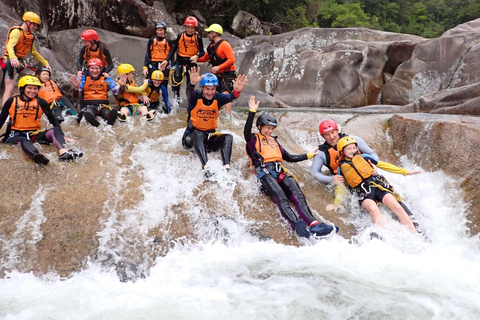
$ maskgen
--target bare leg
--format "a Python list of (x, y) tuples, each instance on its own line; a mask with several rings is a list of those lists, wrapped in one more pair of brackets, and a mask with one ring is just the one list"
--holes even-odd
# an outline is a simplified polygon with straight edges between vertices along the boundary
[(373, 222), (378, 225), (382, 227), (384, 227), (384, 220), (379, 208), (376, 203), (376, 202), (370, 199), (365, 199), (362, 204), (362, 205), (370, 214)]
[(388, 193), (383, 197), (382, 202), (382, 203), (390, 209), (398, 218), (401, 223), (405, 225), (412, 231), (416, 233), (417, 233), (417, 231), (410, 218), (406, 212), (403, 208), (398, 202), (392, 194)]
[(15, 80), (13, 79), (9, 79), (8, 76), (6, 76), (5, 81), (5, 87), (2, 102), (2, 104), (6, 104), (5, 103), (12, 95), (13, 90), (15, 85)]

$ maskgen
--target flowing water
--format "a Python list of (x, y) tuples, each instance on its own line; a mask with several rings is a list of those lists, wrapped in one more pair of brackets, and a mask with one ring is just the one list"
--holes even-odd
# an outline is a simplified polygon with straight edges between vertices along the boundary
[[(103, 206), (105, 215), (97, 233), (99, 246), (96, 255), (91, 257), (84, 269), (64, 279), (54, 273), (41, 276), (14, 270), (20, 252), (42, 239), (41, 224), (46, 221), (41, 207), (46, 193), (39, 187), (35, 198), (16, 225), (17, 231), (11, 239), (2, 236), (3, 262), (12, 266), (0, 283), (0, 319), (323, 319), (480, 319), (480, 242), (478, 236), (471, 236), (466, 227), (467, 205), (461, 202), (457, 183), (440, 171), (406, 177), (385, 173), (387, 178), (406, 199), (428, 238), (414, 235), (387, 214), (387, 229), (372, 226), (369, 217), (358, 210), (352, 202), (335, 218), (357, 231), (349, 236), (341, 232), (323, 239), (299, 240), (300, 245), (283, 244), (264, 234), (270, 224), (294, 239), (269, 200), (258, 192), (243, 150), (243, 115), (236, 115), (231, 123), (220, 122), (234, 137), (234, 160), (231, 172), (223, 171), (218, 154), (210, 157), (215, 176), (212, 181), (204, 181), (196, 157), (181, 150), (179, 143), (184, 129), (179, 125), (160, 137), (145, 138), (134, 144), (113, 146), (111, 161), (115, 162), (128, 148), (132, 148), (129, 159), (141, 181), (135, 191), (141, 195), (135, 206), (122, 207), (120, 196), (106, 199)], [(297, 117), (282, 116), (280, 123), (292, 123), (289, 129), (279, 129), (280, 141), (290, 151), (297, 146), (293, 153), (311, 152), (319, 143), (314, 124), (326, 115), (315, 115), (307, 129)], [(315, 195), (330, 194), (310, 179), (310, 161), (292, 165), (316, 214), (323, 214), (325, 201), (315, 199)], [(118, 169), (110, 180), (109, 186), (116, 195), (127, 186), (129, 172), (117, 161)], [(409, 169), (423, 170), (400, 155), (398, 164)], [(169, 243), (169, 250), (155, 251), (156, 243)], [(380, 233), (384, 240), (369, 239), (372, 231)], [(0, 150), (0, 159), (7, 159), (10, 151)], [(31, 234), (26, 239), (18, 235), (26, 230)], [(339, 115), (336, 119), (349, 119), (352, 115)], [(112, 129), (100, 127), (106, 136)], [(123, 264), (125, 269), (119, 272), (118, 266)]]

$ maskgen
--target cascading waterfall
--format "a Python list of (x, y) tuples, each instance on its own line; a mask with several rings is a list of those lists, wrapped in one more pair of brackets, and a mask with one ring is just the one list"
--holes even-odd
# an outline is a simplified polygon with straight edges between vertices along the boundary
[[(234, 160), (231, 172), (223, 171), (219, 154), (209, 155), (215, 175), (211, 181), (204, 181), (197, 157), (181, 149), (182, 124), (170, 116), (159, 117), (155, 124), (171, 127), (159, 136), (149, 134), (148, 123), (140, 127), (130, 125), (100, 128), (84, 138), (99, 141), (117, 133), (118, 144), (112, 144), (108, 162), (116, 168), (106, 186), (113, 196), (105, 200), (97, 233), (98, 249), (82, 270), (64, 279), (54, 273), (41, 276), (12, 269), (0, 281), (0, 318), (7, 319), (365, 319), (478, 319), (480, 315), (480, 244), (479, 236), (471, 236), (466, 227), (467, 205), (461, 202), (460, 192), (452, 179), (439, 170), (406, 177), (382, 172), (407, 202), (427, 235), (427, 240), (410, 232), (385, 211), (387, 229), (372, 226), (369, 216), (363, 213), (352, 202), (335, 218), (357, 231), (353, 236), (331, 235), (325, 239), (297, 240), (266, 196), (259, 192), (243, 148), (243, 114), (238, 114), (230, 121), (223, 119), (219, 127), (234, 135)], [(34, 247), (42, 238), (40, 226), (44, 221), (42, 206), (47, 189), (38, 188), (35, 199), (19, 221), (13, 238), (0, 237), (2, 244), (2, 262), (14, 267), (20, 258), (21, 245)], [(314, 124), (325, 115), (315, 114), (305, 124), (295, 115), (278, 113), (280, 142), (292, 153), (311, 152), (319, 143)], [(315, 214), (334, 221), (333, 215), (324, 213), (325, 199), (333, 200), (332, 195), (310, 179), (310, 161), (289, 165), (298, 177)], [(396, 164), (407, 168), (422, 170), (403, 155)], [(381, 233), (385, 240), (369, 239), (371, 231)], [(136, 132), (138, 139), (134, 142), (121, 140)], [(5, 161), (10, 156), (0, 149), (0, 160)], [(87, 163), (93, 151), (86, 150)]]

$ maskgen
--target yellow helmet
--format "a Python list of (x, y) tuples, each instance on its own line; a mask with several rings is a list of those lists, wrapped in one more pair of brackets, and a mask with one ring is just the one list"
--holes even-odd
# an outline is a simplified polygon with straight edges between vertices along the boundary
[(206, 32), (210, 32), (212, 31), (218, 33), (219, 35), (223, 34), (223, 29), (221, 25), (217, 24), (213, 24), (208, 27), (210, 28), (205, 29)]
[(162, 81), (164, 80), (164, 74), (160, 71), (158, 70), (154, 70), (151, 76), (152, 81), (153, 80), (157, 80)]
[(131, 64), (122, 64), (118, 66), (117, 71), (120, 76), (123, 73), (127, 74), (136, 70), (134, 68)]
[(19, 89), (27, 85), (34, 85), (39, 87), (43, 86), (42, 85), (40, 81), (37, 77), (28, 75), (26, 76), (24, 76), (19, 80), (18, 85), (18, 89)]
[(348, 136), (344, 136), (346, 137), (341, 138), (338, 142), (336, 147), (338, 152), (342, 151), (345, 146), (352, 144), (356, 144), (358, 145), (356, 140), (353, 138)]
[(41, 24), (41, 20), (39, 16), (36, 13), (32, 12), (28, 11), (30, 12), (25, 12), (22, 19), (25, 21), (29, 21), (33, 23), (35, 23), (39, 25)]

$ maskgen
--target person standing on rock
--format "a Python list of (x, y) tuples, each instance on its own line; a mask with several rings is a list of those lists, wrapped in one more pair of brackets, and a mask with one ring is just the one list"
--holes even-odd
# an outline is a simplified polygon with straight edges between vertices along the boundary
[[(224, 166), (228, 171), (230, 168), (230, 161), (232, 149), (233, 137), (231, 134), (223, 134), (216, 131), (220, 110), (223, 106), (239, 96), (247, 80), (246, 75), (240, 75), (234, 82), (234, 87), (232, 93), (226, 94), (216, 92), (216, 87), (219, 85), (217, 77), (210, 72), (200, 76), (200, 69), (193, 67), (189, 72), (191, 79), (189, 99), (187, 126), (182, 139), (182, 145), (189, 151), (195, 151), (201, 162), (205, 177), (210, 178), (212, 174), (209, 169), (207, 153), (214, 151), (221, 150), (221, 154)], [(194, 90), (197, 83), (200, 84), (201, 90)]]
[[(233, 81), (236, 77), (235, 66), (235, 57), (233, 49), (229, 42), (221, 38), (223, 31), (222, 25), (217, 24), (212, 24), (209, 28), (205, 29), (211, 42), (207, 48), (207, 52), (205, 55), (193, 60), (195, 62), (205, 62), (209, 61), (211, 65), (210, 71), (218, 77), (219, 85), (217, 88), (217, 92), (226, 93), (232, 92), (233, 88)], [(231, 115), (232, 104), (230, 103), (224, 106), (228, 115)]]
[(97, 127), (101, 124), (96, 120), (96, 116), (98, 115), (107, 120), (107, 124), (112, 125), (115, 123), (117, 116), (117, 110), (109, 105), (108, 91), (111, 91), (114, 95), (118, 95), (124, 92), (127, 79), (126, 73), (121, 75), (117, 84), (113, 79), (102, 74), (102, 62), (99, 58), (89, 59), (87, 66), (88, 70), (88, 75), (84, 74), (80, 80), (76, 75), (71, 75), (71, 83), (75, 86), (72, 95), (74, 99), (80, 98), (81, 109), (77, 116), (77, 121), (80, 122), (83, 116), (93, 126)]
[[(15, 144), (20, 144), (24, 153), (36, 163), (47, 165), (49, 159), (39, 152), (33, 143), (48, 144), (53, 143), (59, 153), (59, 160), (64, 161), (73, 160), (84, 155), (83, 153), (66, 148), (64, 134), (59, 123), (53, 114), (47, 102), (37, 96), (41, 83), (35, 76), (24, 76), (19, 80), (18, 87), (20, 93), (8, 99), (3, 106), (0, 116), (0, 128), (3, 126), (8, 117), (11, 117), (2, 141), (6, 143)], [(41, 119), (42, 113), (46, 115), (53, 128), (47, 129), (41, 129)]]
[(172, 41), (166, 38), (166, 30), (167, 26), (164, 21), (160, 21), (155, 24), (156, 36), (148, 40), (143, 69), (143, 74), (147, 79), (151, 79), (152, 73), (156, 70), (162, 71), (167, 80), (162, 84), (167, 88), (170, 66), (170, 61), (166, 59), (168, 57), (171, 59), (173, 55), (169, 55), (169, 54), (173, 46)]
[(193, 16), (189, 16), (184, 20), (184, 25), (186, 30), (178, 34), (176, 39), (173, 43), (173, 47), (169, 55), (166, 59), (167, 61), (171, 59), (176, 52), (177, 55), (175, 65), (171, 70), (170, 81), (174, 95), (175, 100), (179, 103), (181, 82), (182, 83), (186, 77), (187, 83), (186, 91), (187, 95), (187, 99), (189, 99), (190, 90), (189, 87), (191, 83), (189, 70), (194, 67), (197, 67), (196, 60), (198, 57), (202, 57), (205, 53), (202, 38), (196, 30), (198, 23), (197, 19)]
[[(287, 219), (290, 224), (296, 231), (299, 236), (308, 238), (312, 232), (319, 236), (324, 236), (329, 234), (335, 230), (333, 226), (318, 222), (313, 216), (305, 197), (299, 186), (295, 176), (287, 169), (283, 165), (283, 160), (290, 162), (298, 162), (313, 158), (317, 150), (311, 153), (298, 155), (292, 155), (279, 144), (276, 137), (272, 135), (274, 130), (277, 126), (277, 121), (272, 115), (264, 113), (257, 118), (256, 126), (260, 133), (256, 134), (251, 133), (254, 119), (260, 102), (255, 102), (255, 98), (253, 95), (249, 101), (249, 114), (244, 129), (244, 135), (246, 142), (246, 147), (247, 155), (250, 157), (251, 163), (255, 168), (257, 179), (260, 181), (262, 190), (276, 203), (283, 217)], [(293, 210), (290, 206), (289, 201), (295, 204), (299, 215), (302, 219), (298, 219)]]
[[(340, 154), (337, 175), (342, 175), (346, 184), (350, 190), (354, 191), (358, 198), (360, 205), (370, 213), (372, 221), (379, 226), (384, 227), (384, 220), (377, 203), (382, 203), (392, 211), (398, 218), (401, 223), (405, 225), (413, 232), (418, 233), (418, 232), (408, 214), (400, 204), (401, 198), (394, 190), (385, 178), (378, 174), (376, 164), (378, 160), (366, 154), (361, 154), (358, 152), (357, 141), (352, 137), (345, 136), (338, 141), (336, 149)], [(338, 202), (337, 198), (335, 203), (327, 206), (327, 209), (338, 210)], [(418, 171), (408, 172), (409, 175), (419, 173)]]
[(48, 62), (37, 51), (34, 44), (35, 37), (33, 33), (38, 28), (41, 23), (40, 17), (35, 12), (25, 12), (22, 18), (24, 22), (21, 26), (14, 26), (8, 31), (4, 55), (0, 63), (5, 83), (5, 88), (3, 96), (2, 103), (5, 103), (11, 96), (15, 85), (14, 76), (15, 70), (18, 73), (24, 70), (27, 66), (24, 60), (28, 53), (29, 53), (39, 62), (51, 71), (51, 68)]
[(81, 33), (81, 38), (84, 44), (80, 52), (77, 62), (77, 77), (81, 77), (84, 73), (88, 73), (88, 69), (87, 62), (91, 60), (96, 58), (101, 60), (103, 65), (102, 72), (104, 77), (107, 78), (110, 76), (108, 74), (114, 67), (110, 53), (106, 46), (99, 39), (98, 35), (96, 31), (92, 29), (87, 29)]

